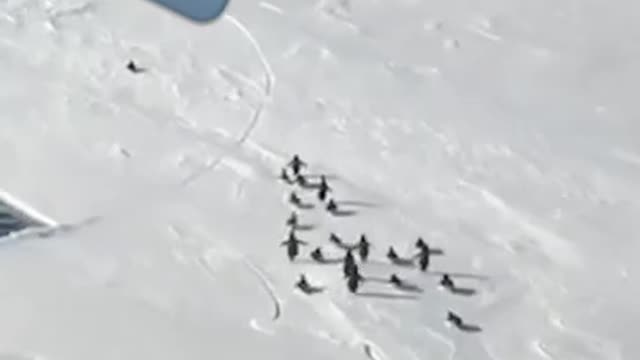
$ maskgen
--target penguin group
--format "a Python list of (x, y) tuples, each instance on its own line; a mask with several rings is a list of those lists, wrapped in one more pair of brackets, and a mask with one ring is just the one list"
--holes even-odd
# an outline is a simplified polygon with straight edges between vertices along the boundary
[[(327, 259), (324, 255), (321, 247), (317, 247), (310, 251), (310, 258), (314, 261), (321, 264), (341, 263), (346, 286), (350, 293), (356, 294), (367, 279), (361, 272), (353, 252), (359, 257), (361, 263), (366, 263), (370, 255), (371, 245), (365, 233), (360, 235), (359, 241), (353, 244), (345, 243), (336, 233), (329, 233), (329, 242), (345, 252), (345, 256), (341, 259)], [(334, 189), (329, 185), (325, 175), (320, 175), (317, 183), (311, 182), (308, 174), (304, 174), (309, 165), (296, 154), (292, 158), (280, 171), (280, 179), (290, 185), (294, 185), (303, 190), (315, 190), (317, 201), (322, 204), (326, 212), (333, 216), (350, 213), (342, 210), (333, 195)], [(419, 236), (415, 244), (417, 252), (413, 257), (405, 258), (399, 256), (393, 246), (389, 247), (386, 256), (391, 264), (401, 267), (414, 266), (415, 259), (421, 272), (428, 271), (432, 251), (425, 241)], [(300, 246), (306, 246), (310, 244), (298, 238), (295, 232), (302, 228), (298, 220), (298, 213), (294, 210), (285, 222), (289, 230), (287, 238), (280, 245), (286, 247), (288, 261), (293, 262), (300, 253)], [(419, 288), (402, 279), (393, 272), (386, 281), (397, 289), (403, 291), (415, 291)], [(294, 286), (306, 294), (322, 292), (324, 287), (311, 285), (303, 273)], [(289, 193), (288, 202), (297, 210), (313, 208), (313, 204), (305, 203), (298, 193), (294, 190)], [(464, 323), (461, 317), (450, 310), (445, 318), (447, 322), (461, 329), (470, 327)], [(439, 287), (456, 293), (456, 287), (449, 274), (444, 273), (439, 282)], [(131, 60), (126, 65), (126, 69), (133, 74), (142, 74), (149, 71)]]
[[(288, 195), (287, 201), (294, 208), (285, 222), (288, 229), (288, 237), (280, 246), (286, 246), (288, 260), (293, 263), (300, 253), (300, 246), (309, 246), (309, 243), (298, 238), (295, 232), (301, 227), (298, 214), (300, 210), (315, 207), (313, 203), (306, 203), (297, 190), (315, 190), (315, 198), (329, 215), (335, 215), (341, 211), (339, 203), (335, 198), (334, 190), (328, 183), (326, 175), (319, 175), (316, 182), (310, 181), (311, 176), (305, 170), (310, 166), (299, 157), (296, 153), (287, 164), (281, 169), (279, 179), (288, 184), (295, 187)], [(309, 253), (310, 260), (319, 264), (341, 264), (343, 276), (347, 290), (353, 294), (357, 294), (362, 286), (368, 280), (361, 273), (356, 256), (359, 258), (360, 264), (366, 263), (369, 259), (372, 246), (366, 234), (362, 233), (357, 241), (353, 243), (347, 243), (338, 234), (331, 232), (328, 237), (329, 243), (344, 252), (344, 256), (338, 259), (330, 259), (325, 256), (321, 246), (314, 247)], [(430, 266), (431, 256), (434, 252), (422, 237), (418, 237), (414, 245), (416, 252), (412, 257), (403, 257), (399, 256), (393, 246), (389, 246), (386, 256), (388, 260), (392, 265), (400, 267), (412, 267), (417, 266), (421, 272), (426, 272)], [(396, 289), (402, 291), (421, 291), (418, 287), (400, 278), (396, 273), (392, 273), (385, 281)], [(301, 274), (299, 280), (295, 283), (295, 287), (304, 293), (309, 295), (323, 291), (323, 287), (311, 285), (305, 274)], [(454, 283), (449, 274), (443, 273), (438, 284), (439, 288), (453, 292), (456, 288)], [(444, 319), (449, 323), (461, 329), (463, 323), (461, 317), (450, 310)]]

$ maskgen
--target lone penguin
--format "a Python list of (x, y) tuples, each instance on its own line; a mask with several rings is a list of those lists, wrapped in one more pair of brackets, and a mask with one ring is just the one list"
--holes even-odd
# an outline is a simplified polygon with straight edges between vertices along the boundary
[(127, 64), (126, 68), (131, 72), (134, 73), (141, 73), (146, 71), (146, 70), (137, 66), (133, 60), (130, 60)]

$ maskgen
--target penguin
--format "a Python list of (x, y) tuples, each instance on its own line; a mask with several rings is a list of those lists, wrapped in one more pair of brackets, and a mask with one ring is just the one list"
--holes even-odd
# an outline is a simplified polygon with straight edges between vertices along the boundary
[(360, 240), (358, 244), (358, 253), (360, 257), (361, 261), (366, 262), (368, 258), (369, 255), (370, 243), (368, 242), (365, 234), (361, 234)]
[(287, 172), (286, 168), (282, 168), (280, 174), (280, 180), (281, 180), (289, 184), (292, 184), (293, 182), (291, 178), (289, 176)]
[(337, 203), (332, 199), (330, 199), (326, 207), (326, 210), (331, 213), (333, 213), (337, 211), (338, 209)]
[(350, 292), (353, 293), (357, 293), (361, 283), (365, 280), (359, 273), (358, 267), (354, 263), (354, 267), (352, 272), (347, 279), (347, 286)]
[(430, 263), (430, 253), (428, 250), (424, 250), (420, 252), (419, 257), (419, 266), (421, 271), (424, 272), (426, 271)]
[(288, 199), (289, 203), (290, 203), (296, 206), (300, 206), (302, 203), (302, 201), (295, 191), (292, 191), (290, 194)]
[(297, 283), (296, 282), (296, 287), (297, 287), (303, 291), (309, 290), (310, 286), (304, 274), (301, 274), (299, 279)]
[(288, 239), (282, 242), (280, 246), (287, 246), (287, 254), (290, 261), (292, 261), (296, 258), (299, 253), (299, 245), (308, 245), (307, 242), (297, 239), (293, 231), (290, 231), (289, 234)]
[(304, 175), (300, 174), (296, 174), (295, 177), (295, 181), (297, 185), (301, 187), (305, 187), (309, 185), (308, 182), (307, 178)]
[(448, 311), (447, 316), (447, 322), (448, 322), (458, 327), (462, 326), (463, 322), (461, 317), (454, 313), (450, 311)]
[(399, 259), (399, 258), (396, 252), (395, 253), (395, 249), (391, 246), (388, 251), (387, 254), (387, 258), (393, 262), (394, 262)]
[(326, 200), (328, 192), (332, 191), (331, 190), (331, 189), (327, 183), (325, 175), (321, 175), (321, 178), (317, 194), (318, 198), (322, 203)]
[(133, 60), (130, 60), (127, 65), (126, 68), (131, 72), (136, 74), (145, 72), (146, 70), (137, 66)]
[(403, 284), (402, 280), (395, 274), (392, 274), (389, 279), (389, 282), (394, 285), (397, 286), (402, 286)]
[(448, 274), (444, 274), (441, 279), (439, 283), (440, 286), (445, 289), (449, 289), (450, 290), (454, 288), (455, 286), (452, 280), (449, 276)]
[(293, 158), (292, 159), (288, 164), (291, 168), (293, 171), (294, 175), (299, 175), (301, 170), (306, 167), (307, 167), (307, 164), (303, 161), (300, 158), (298, 154), (294, 154)]
[(422, 237), (419, 237), (414, 246), (420, 250), (429, 249), (428, 245), (425, 243)]
[(325, 260), (325, 259), (320, 247), (316, 247), (311, 253), (310, 256), (314, 261), (319, 262), (324, 262)]
[(286, 225), (291, 227), (292, 228), (296, 228), (298, 224), (298, 219), (297, 214), (296, 212), (292, 212), (286, 221)]
[(346, 278), (352, 275), (354, 271), (357, 271), (357, 266), (351, 250), (347, 250), (343, 263), (343, 273), (345, 278)]

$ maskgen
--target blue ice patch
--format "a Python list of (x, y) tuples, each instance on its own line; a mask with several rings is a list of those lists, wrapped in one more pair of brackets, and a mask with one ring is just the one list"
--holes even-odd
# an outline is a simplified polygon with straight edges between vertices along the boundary
[(228, 4), (229, 0), (151, 0), (151, 1), (195, 22), (203, 23), (211, 21), (220, 16)]

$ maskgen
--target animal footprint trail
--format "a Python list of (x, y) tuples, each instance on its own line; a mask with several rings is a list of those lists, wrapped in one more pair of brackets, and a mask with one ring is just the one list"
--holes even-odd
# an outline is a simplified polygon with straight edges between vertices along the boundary
[(275, 320), (279, 319), (281, 315), (281, 309), (282, 307), (280, 299), (279, 299), (273, 286), (266, 276), (264, 272), (256, 265), (251, 261), (249, 259), (243, 258), (243, 262), (247, 267), (259, 280), (261, 285), (265, 291), (269, 296), (272, 302), (273, 308), (273, 312), (272, 319)]

